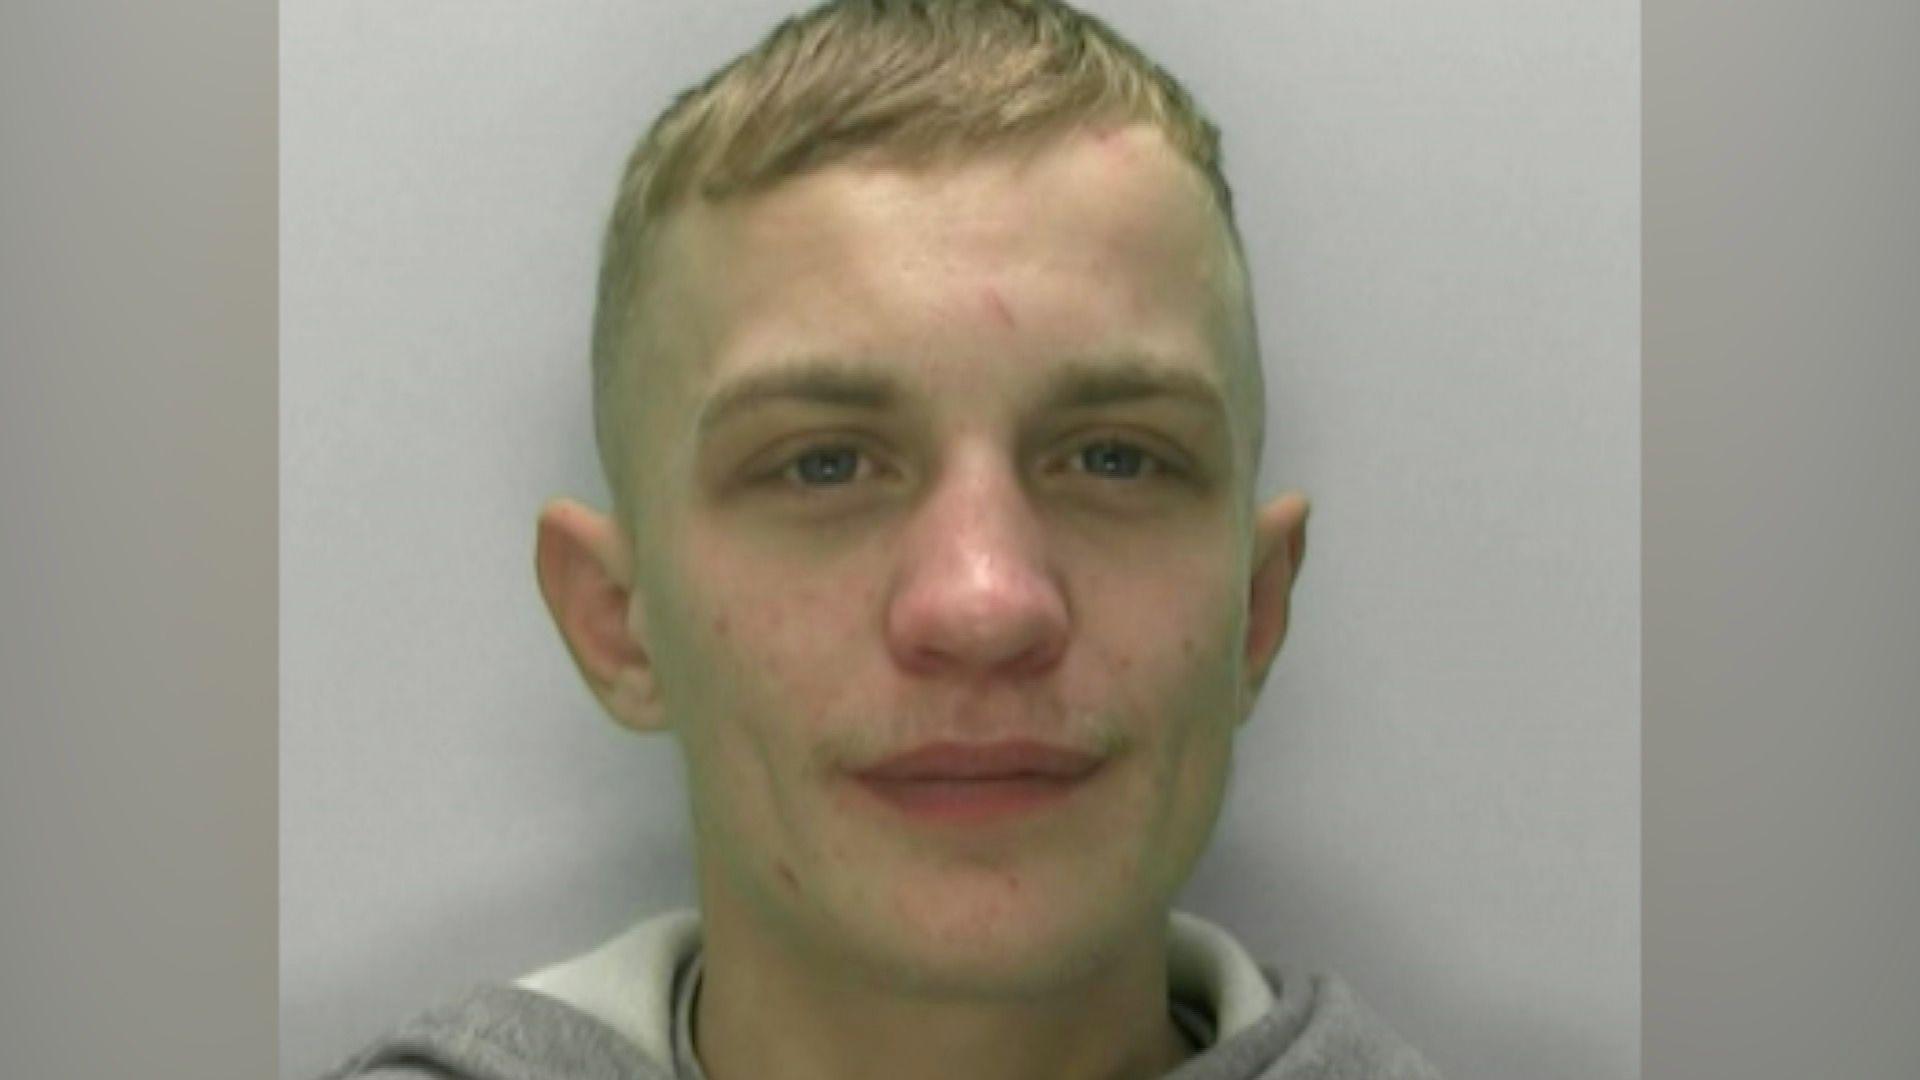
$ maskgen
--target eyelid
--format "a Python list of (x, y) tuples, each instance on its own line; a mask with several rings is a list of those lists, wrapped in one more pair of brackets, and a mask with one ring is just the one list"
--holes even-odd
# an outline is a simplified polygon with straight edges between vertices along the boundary
[[(773, 484), (795, 491), (815, 494), (859, 486), (860, 482), (902, 472), (898, 463), (890, 461), (887, 449), (870, 435), (852, 431), (810, 432), (778, 440), (751, 456), (742, 472), (748, 482), (758, 485)], [(1056, 441), (1057, 449), (1041, 459), (1039, 467), (1042, 474), (1070, 471), (1081, 474), (1078, 457), (1089, 447), (1109, 443), (1138, 451), (1147, 459), (1147, 466), (1136, 479), (1202, 479), (1203, 471), (1193, 453), (1168, 437), (1124, 427), (1086, 427)], [(807, 454), (846, 449), (860, 457), (854, 478), (842, 484), (802, 484), (791, 473), (797, 462)]]
[[(789, 456), (779, 472), (780, 477), (805, 490), (811, 490), (847, 486), (868, 477), (877, 466), (872, 455), (854, 444), (834, 443), (806, 447)], [(852, 473), (846, 479), (829, 483), (810, 483), (798, 474), (798, 465), (812, 455), (850, 454), (855, 458)]]
[(1107, 443), (1141, 452), (1150, 462), (1150, 469), (1143, 476), (1161, 475), (1180, 476), (1192, 474), (1196, 467), (1191, 455), (1164, 438), (1127, 430), (1100, 429), (1080, 432), (1068, 439), (1066, 448), (1058, 456), (1071, 467), (1076, 467), (1079, 456), (1091, 447)]
[[(777, 484), (796, 491), (819, 492), (850, 486), (862, 479), (871, 479), (873, 474), (886, 468), (882, 455), (876, 451), (872, 439), (851, 433), (812, 433), (780, 441), (755, 456), (746, 471), (751, 482)], [(854, 477), (842, 484), (803, 484), (792, 473), (799, 460), (811, 454), (832, 451), (851, 451), (858, 458)], [(869, 471), (863, 476), (862, 469)]]

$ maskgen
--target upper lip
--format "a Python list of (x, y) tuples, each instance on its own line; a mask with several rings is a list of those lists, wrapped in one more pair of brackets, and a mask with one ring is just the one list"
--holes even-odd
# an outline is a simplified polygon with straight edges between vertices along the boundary
[(1098, 756), (1066, 747), (1033, 740), (1012, 740), (987, 743), (935, 742), (887, 758), (856, 773), (862, 779), (891, 781), (976, 780), (1033, 777), (1053, 779), (1076, 779), (1093, 771), (1102, 762)]

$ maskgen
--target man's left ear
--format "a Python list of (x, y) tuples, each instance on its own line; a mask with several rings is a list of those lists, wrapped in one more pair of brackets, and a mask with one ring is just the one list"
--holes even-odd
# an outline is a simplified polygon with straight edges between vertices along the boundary
[(1290, 592), (1304, 558), (1309, 505), (1305, 495), (1293, 491), (1272, 500), (1260, 508), (1255, 519), (1254, 553), (1250, 585), (1245, 656), (1249, 703), (1263, 685), (1288, 629)]

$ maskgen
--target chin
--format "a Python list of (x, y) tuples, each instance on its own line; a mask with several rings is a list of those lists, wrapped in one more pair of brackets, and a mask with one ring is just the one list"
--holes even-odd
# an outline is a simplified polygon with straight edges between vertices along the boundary
[(900, 897), (891, 919), (867, 919), (862, 950), (877, 953), (875, 965), (893, 969), (887, 974), (904, 988), (936, 994), (1008, 996), (1055, 990), (1084, 978), (1138, 938), (1136, 925), (1102, 897), (1084, 892), (1049, 903), (1033, 889), (1007, 884), (1007, 874), (997, 874), (999, 889), (976, 893), (949, 885), (933, 896)]

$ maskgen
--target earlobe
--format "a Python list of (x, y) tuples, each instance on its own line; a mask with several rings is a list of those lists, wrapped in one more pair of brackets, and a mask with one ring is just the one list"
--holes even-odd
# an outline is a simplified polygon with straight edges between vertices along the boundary
[(540, 590), (552, 618), (588, 687), (618, 723), (638, 731), (656, 731), (664, 724), (653, 669), (644, 638), (644, 619), (634, 592), (631, 548), (623, 531), (608, 517), (572, 500), (554, 500), (542, 509), (537, 528), (535, 566)]
[(1245, 655), (1248, 704), (1260, 690), (1285, 638), (1289, 620), (1290, 594), (1304, 557), (1309, 506), (1305, 496), (1295, 492), (1278, 497), (1258, 509), (1255, 524), (1254, 554), (1250, 584)]

